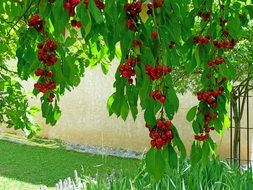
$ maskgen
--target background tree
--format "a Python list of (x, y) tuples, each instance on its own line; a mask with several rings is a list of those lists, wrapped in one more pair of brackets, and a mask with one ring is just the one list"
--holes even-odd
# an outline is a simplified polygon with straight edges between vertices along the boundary
[[(0, 29), (1, 33), (0, 40), (0, 123), (4, 124), (9, 128), (13, 127), (16, 129), (21, 129), (25, 132), (27, 136), (32, 136), (37, 133), (39, 129), (39, 125), (33, 121), (33, 117), (37, 109), (34, 107), (29, 107), (28, 102), (28, 97), (18, 79), (18, 75), (15, 66), (11, 65), (8, 61), (15, 58), (15, 54), (18, 37), (14, 31), (11, 36), (9, 32), (12, 25), (12, 21), (5, 20), (6, 16), (4, 17), (0, 17)], [(3, 15), (3, 5), (0, 5), (0, 14)]]

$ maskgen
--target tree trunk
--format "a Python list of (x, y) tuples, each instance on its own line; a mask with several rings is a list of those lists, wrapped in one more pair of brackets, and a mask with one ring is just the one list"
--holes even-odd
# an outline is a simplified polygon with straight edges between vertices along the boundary
[(233, 112), (234, 127), (234, 131), (233, 148), (233, 159), (234, 163), (238, 163), (238, 147), (240, 139), (240, 129), (241, 125), (240, 118), (240, 114), (238, 108), (237, 101), (238, 99), (235, 91), (234, 90), (232, 96), (231, 100), (231, 104)]

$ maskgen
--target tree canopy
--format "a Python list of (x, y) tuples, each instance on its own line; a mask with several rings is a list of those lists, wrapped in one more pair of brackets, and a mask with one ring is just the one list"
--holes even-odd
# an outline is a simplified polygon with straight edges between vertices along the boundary
[[(120, 61), (114, 84), (115, 92), (108, 98), (107, 107), (110, 115), (115, 114), (125, 120), (130, 113), (135, 120), (138, 113), (137, 107), (139, 104), (144, 112), (144, 117), (151, 139), (151, 147), (147, 154), (146, 159), (147, 168), (156, 178), (160, 178), (164, 172), (167, 165), (173, 168), (177, 168), (178, 158), (185, 159), (186, 153), (184, 146), (176, 127), (173, 123), (173, 118), (179, 107), (179, 100), (176, 91), (183, 91), (178, 86), (178, 82), (187, 75), (196, 80), (189, 83), (197, 84), (196, 93), (199, 104), (190, 109), (187, 115), (187, 120), (191, 122), (195, 134), (190, 157), (193, 165), (201, 161), (207, 162), (210, 154), (214, 154), (216, 145), (211, 136), (212, 131), (222, 134), (223, 130), (229, 127), (228, 106), (231, 96), (232, 82), (236, 80), (239, 74), (236, 63), (237, 54), (233, 54), (234, 48), (243, 36), (243, 27), (247, 27), (250, 20), (253, 16), (253, 8), (252, 1), (245, 0), (130, 0), (105, 1), (99, 0), (3, 0), (0, 6), (0, 90), (0, 121), (27, 131), (32, 135), (38, 130), (38, 125), (33, 123), (30, 119), (33, 109), (28, 106), (27, 97), (22, 91), (21, 84), (15, 79), (28, 80), (31, 76), (37, 81), (34, 85), (33, 94), (40, 97), (42, 115), (48, 124), (55, 125), (61, 114), (58, 104), (60, 98), (66, 91), (78, 86), (86, 68), (100, 65), (104, 73), (108, 72), (110, 63), (116, 56)], [(12, 68), (6, 61), (16, 57), (18, 61), (16, 67)]]

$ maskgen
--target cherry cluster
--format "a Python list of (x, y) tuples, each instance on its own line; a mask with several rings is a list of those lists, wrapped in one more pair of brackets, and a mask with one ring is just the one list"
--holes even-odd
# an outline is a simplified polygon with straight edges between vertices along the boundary
[(35, 75), (37, 76), (52, 77), (53, 75), (53, 71), (49, 70), (44, 70), (39, 68), (35, 70)]
[(45, 22), (42, 18), (41, 20), (40, 16), (37, 14), (33, 15), (28, 21), (28, 26), (31, 27), (35, 28), (38, 32), (44, 32), (44, 28)]
[(206, 12), (199, 11), (198, 14), (198, 16), (202, 18), (205, 22), (208, 22), (209, 21), (211, 16), (211, 12), (210, 11)]
[(124, 6), (124, 8), (127, 14), (127, 18), (128, 17), (126, 22), (127, 26), (130, 30), (134, 32), (137, 31), (137, 28), (139, 24), (138, 23), (138, 16), (139, 14), (142, 10), (142, 5), (141, 1), (137, 1), (137, 2), (130, 3), (126, 3)]
[(202, 91), (197, 93), (197, 96), (198, 100), (204, 102), (208, 104), (214, 108), (218, 107), (217, 106), (217, 100), (218, 96), (222, 95), (224, 91), (224, 89), (225, 88), (221, 87), (217, 90), (207, 91)]
[(149, 2), (147, 5), (148, 9), (147, 13), (148, 15), (152, 15), (152, 9), (155, 8), (159, 8), (163, 6), (164, 2), (164, 0), (157, 0), (153, 2)]
[(80, 3), (80, 0), (66, 0), (64, 4), (64, 9), (68, 11), (70, 17), (74, 17), (75, 15), (75, 10), (76, 6)]
[(152, 147), (156, 147), (159, 150), (164, 146), (168, 144), (171, 144), (171, 140), (173, 139), (173, 133), (171, 128), (172, 124), (170, 120), (158, 120), (155, 126), (151, 127), (146, 124), (146, 126), (149, 130), (150, 131), (149, 135), (152, 139), (150, 143)]
[(140, 40), (133, 40), (132, 45), (136, 47), (139, 46), (143, 45), (142, 44)]
[[(53, 94), (53, 93), (49, 91), (52, 91), (56, 89), (56, 86), (53, 80), (49, 80), (48, 82), (45, 78), (43, 79), (46, 81), (38, 82), (34, 85), (34, 88), (38, 90), (44, 94), (48, 94), (50, 92), (50, 94), (48, 95)], [(49, 102), (51, 102), (54, 100), (51, 98), (50, 97)], [(51, 96), (52, 98), (52, 95)]]
[(71, 25), (72, 27), (81, 28), (82, 25), (81, 22), (74, 19), (75, 20), (71, 20)]
[(146, 65), (145, 69), (146, 71), (146, 73), (152, 81), (156, 80), (160, 80), (159, 79), (172, 71), (172, 68), (169, 66), (164, 66), (160, 65), (154, 66), (150, 65)]
[[(100, 0), (94, 0), (95, 4), (96, 5), (98, 9), (103, 10), (105, 8), (105, 4)], [(84, 3), (87, 10), (88, 8), (89, 0), (84, 0)]]
[[(195, 135), (195, 140), (204, 141), (205, 141), (209, 138), (209, 134), (211, 130), (214, 130), (214, 127), (210, 127), (209, 124), (209, 122), (218, 118), (218, 114), (217, 112), (213, 112), (212, 115), (208, 110), (207, 112), (204, 116), (204, 132), (202, 129), (198, 135)], [(198, 113), (202, 112), (201, 111), (199, 108)]]
[[(219, 20), (220, 25), (222, 29), (222, 35), (225, 36), (226, 39), (224, 39), (220, 41), (215, 40), (213, 41), (213, 45), (219, 49), (223, 48), (224, 49), (233, 49), (236, 44), (236, 43), (235, 39), (231, 38), (233, 39), (228, 39), (230, 33), (229, 32), (226, 28), (226, 25), (228, 21), (227, 19), (220, 17)], [(223, 12), (224, 6), (223, 8), (223, 10), (222, 7), (221, 8)]]
[(58, 47), (56, 43), (53, 40), (49, 39), (44, 43), (45, 44), (39, 43), (37, 47), (38, 47), (39, 51), (38, 52), (38, 57), (39, 61), (42, 61), (45, 65), (50, 66), (54, 65), (57, 61), (58, 59), (55, 52)]
[(225, 27), (226, 23), (227, 25), (228, 20), (226, 19), (224, 19), (220, 17), (219, 19), (220, 25), (221, 27)]
[(49, 66), (50, 66), (54, 65), (57, 61), (58, 59), (55, 52), (58, 46), (57, 45), (53, 40), (49, 39), (48, 40), (47, 39), (43, 45), (43, 43), (39, 43), (37, 46), (39, 50), (38, 53), (38, 60), (44, 63), (43, 67), (44, 69), (39, 68), (35, 70), (35, 75), (40, 77), (39, 82), (37, 82), (34, 86), (34, 88), (43, 93), (48, 95), (48, 101), (52, 103), (55, 97), (55, 96), (53, 92), (56, 88), (56, 85), (52, 78), (54, 73), (53, 72), (52, 70), (46, 68)]
[(155, 100), (160, 102), (160, 103), (164, 104), (166, 100), (166, 96), (164, 95), (163, 94), (160, 90), (154, 90), (156, 91), (152, 91), (150, 94), (150, 98), (151, 97)]
[(218, 58), (217, 58), (213, 61), (208, 61), (208, 66), (211, 67), (215, 65), (219, 65), (225, 62), (225, 59), (222, 57)]
[(122, 77), (126, 78), (131, 85), (133, 82), (133, 78), (135, 75), (135, 68), (134, 68), (140, 61), (140, 59), (138, 58), (127, 58), (125, 63), (119, 67), (119, 71), (120, 71)]
[(202, 133), (198, 135), (195, 135), (195, 140), (201, 141), (205, 141), (209, 139), (209, 133), (205, 133), (205, 134)]
[[(211, 130), (214, 130), (214, 127), (211, 127), (207, 124), (213, 120), (217, 119), (218, 118), (218, 114), (217, 112), (213, 112), (211, 115), (209, 111), (207, 111), (207, 112), (204, 116), (204, 132), (202, 129), (198, 135), (195, 135), (195, 140), (204, 141), (205, 141), (209, 138), (209, 134)], [(202, 110), (199, 110), (199, 114), (201, 111)]]
[(209, 111), (206, 111), (208, 112), (204, 115), (205, 127), (207, 127), (208, 123), (212, 121), (213, 120), (217, 119), (218, 118), (218, 114), (219, 113), (215, 112), (212, 114), (211, 115)]
[(199, 44), (204, 45), (206, 44), (210, 41), (211, 37), (212, 36), (208, 35), (204, 37), (199, 36), (195, 36), (193, 39), (194, 42)]
[[(219, 42), (220, 41), (215, 40), (213, 41), (213, 45), (218, 48), (221, 49), (221, 48), (226, 49), (233, 49), (236, 44), (235, 40), (233, 39), (229, 40), (223, 40)], [(228, 33), (227, 29), (226, 31), (223, 32), (226, 32), (227, 31)]]

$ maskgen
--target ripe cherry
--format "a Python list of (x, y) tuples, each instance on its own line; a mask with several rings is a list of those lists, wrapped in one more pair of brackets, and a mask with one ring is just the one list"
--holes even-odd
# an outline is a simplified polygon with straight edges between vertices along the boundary
[(152, 38), (155, 39), (159, 36), (158, 35), (157, 32), (152, 32), (151, 35)]

